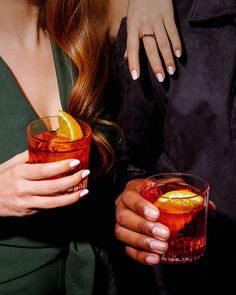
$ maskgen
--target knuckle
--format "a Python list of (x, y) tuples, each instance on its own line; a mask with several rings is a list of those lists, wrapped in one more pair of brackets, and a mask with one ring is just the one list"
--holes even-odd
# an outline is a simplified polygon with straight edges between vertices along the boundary
[(119, 196), (115, 201), (115, 206), (118, 207), (120, 205), (121, 201), (121, 196)]
[(159, 39), (158, 46), (160, 47), (161, 51), (166, 51), (167, 47), (169, 50), (169, 43), (167, 39), (161, 39), (160, 41)]
[(35, 212), (31, 210), (32, 209), (27, 208), (26, 209), (22, 211), (21, 215), (22, 217), (26, 217), (30, 216)]
[(21, 174), (21, 170), (22, 172), (21, 167), (20, 165), (16, 165), (15, 167), (14, 165), (14, 168), (10, 170), (11, 177), (14, 178), (18, 178)]
[(23, 187), (20, 181), (15, 181), (14, 187), (15, 193), (16, 196), (20, 197), (19, 199), (18, 197), (17, 200), (21, 200), (21, 198), (21, 196), (22, 197), (26, 195), (26, 191), (24, 187), (24, 185)]
[(143, 249), (145, 250), (149, 249), (148, 244), (149, 246), (149, 239), (143, 238), (139, 238), (138, 240), (137, 238), (136, 244), (137, 242), (137, 246), (139, 249)]
[(37, 170), (37, 172), (40, 178), (42, 177), (43, 179), (45, 174), (46, 175), (47, 175), (48, 169), (47, 165), (38, 165)]
[(138, 261), (138, 259), (137, 250), (129, 246), (126, 246), (125, 249), (125, 254), (132, 258), (133, 259), (137, 261)]
[(28, 208), (27, 210), (26, 205), (23, 199), (21, 198), (15, 198), (15, 206), (17, 213), (18, 216), (22, 217), (27, 216), (27, 212)]
[(131, 193), (132, 193), (132, 189), (126, 188), (125, 191), (124, 190), (120, 196), (121, 201), (124, 203), (125, 203), (125, 200), (130, 197)]
[(141, 221), (138, 226), (139, 231), (143, 233), (147, 233), (150, 234), (151, 232), (151, 228), (150, 223), (149, 223), (145, 221)]
[(59, 180), (51, 180), (53, 181), (49, 181), (48, 184), (48, 190), (52, 192), (56, 192), (61, 190), (60, 189), (61, 185)]
[(116, 219), (119, 224), (123, 224), (124, 222), (125, 216), (125, 212), (124, 211), (126, 210), (119, 209), (117, 210), (116, 211)]
[(69, 175), (68, 178), (73, 184), (76, 184), (82, 181), (83, 177), (82, 179), (82, 174), (84, 171), (85, 170), (81, 170), (79, 171), (78, 171), (74, 173)]
[(117, 239), (121, 240), (122, 230), (121, 226), (117, 223), (116, 222), (115, 229), (115, 235), (117, 238)]

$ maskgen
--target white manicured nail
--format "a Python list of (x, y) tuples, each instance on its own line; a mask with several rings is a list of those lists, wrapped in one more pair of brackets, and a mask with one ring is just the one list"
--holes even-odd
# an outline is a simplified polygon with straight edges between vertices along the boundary
[(137, 80), (138, 79), (138, 75), (136, 70), (132, 70), (131, 73), (133, 80)]
[(175, 53), (176, 57), (180, 58), (181, 56), (181, 51), (179, 49), (175, 51)]
[(154, 264), (157, 264), (158, 262), (158, 258), (155, 256), (147, 256), (146, 259), (146, 263), (148, 264), (152, 264), (150, 265)]
[(82, 190), (80, 194), (80, 198), (82, 198), (90, 192), (86, 189), (85, 189), (83, 190)]
[(82, 173), (82, 179), (86, 178), (90, 173), (90, 171), (88, 170), (84, 170)]
[(69, 164), (70, 167), (72, 168), (77, 166), (81, 163), (80, 162), (77, 158), (76, 160), (72, 160)]
[(163, 75), (161, 73), (157, 73), (157, 75), (156, 76), (159, 82), (163, 82), (164, 80)]
[(147, 205), (144, 209), (144, 213), (146, 218), (150, 220), (156, 220), (159, 216), (159, 211), (158, 211), (152, 207), (148, 206)]
[(167, 69), (168, 73), (171, 75), (175, 74), (174, 73), (174, 69), (173, 66), (169, 66)]

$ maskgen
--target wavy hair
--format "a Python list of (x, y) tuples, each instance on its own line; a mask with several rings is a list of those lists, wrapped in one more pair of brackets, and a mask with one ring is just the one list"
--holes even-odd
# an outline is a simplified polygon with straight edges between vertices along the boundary
[(47, 0), (45, 10), (46, 27), (50, 35), (69, 57), (76, 67), (78, 71), (78, 76), (71, 93), (68, 109), (69, 113), (75, 117), (84, 120), (89, 123), (93, 130), (92, 138), (97, 147), (101, 157), (99, 173), (109, 172), (115, 161), (115, 154), (114, 149), (107, 136), (104, 132), (101, 132), (101, 125), (105, 126), (109, 128), (116, 125), (101, 117), (104, 110), (104, 89), (107, 81), (109, 70), (110, 43), (108, 40), (108, 26), (106, 21), (108, 18), (108, 0)]

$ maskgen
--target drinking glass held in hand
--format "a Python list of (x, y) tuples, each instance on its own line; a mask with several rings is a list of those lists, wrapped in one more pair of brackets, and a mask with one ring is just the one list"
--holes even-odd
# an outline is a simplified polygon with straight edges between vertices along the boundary
[[(70, 172), (62, 175), (57, 175), (57, 177), (62, 177), (83, 169), (88, 169), (89, 164), (89, 160), (91, 137), (91, 127), (85, 122), (80, 120), (78, 127), (73, 120), (71, 125), (69, 125), (71, 118), (70, 116), (68, 122), (63, 121), (62, 116), (51, 116), (37, 119), (30, 123), (27, 128), (28, 143), (29, 159), (29, 163), (46, 163), (58, 161), (66, 159), (78, 159), (81, 163)], [(72, 191), (86, 188), (87, 184), (87, 177), (77, 187), (72, 189)], [(79, 127), (82, 130), (75, 130)], [(68, 113), (65, 118), (68, 119)]]
[(209, 184), (202, 178), (190, 174), (174, 173), (164, 173), (155, 175), (148, 178), (142, 184), (140, 192), (143, 197), (155, 205), (160, 211), (160, 216), (158, 220), (169, 228), (170, 232), (170, 237), (168, 240), (168, 250), (161, 257), (161, 261), (167, 263), (182, 263), (191, 262), (198, 259), (204, 255), (206, 247), (207, 214), (208, 208)]

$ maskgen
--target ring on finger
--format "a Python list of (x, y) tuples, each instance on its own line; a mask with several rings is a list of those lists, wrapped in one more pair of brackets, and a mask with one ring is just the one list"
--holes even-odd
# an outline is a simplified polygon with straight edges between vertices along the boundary
[(143, 34), (141, 37), (141, 39), (148, 37), (156, 38), (154, 33), (145, 33), (147, 34)]

